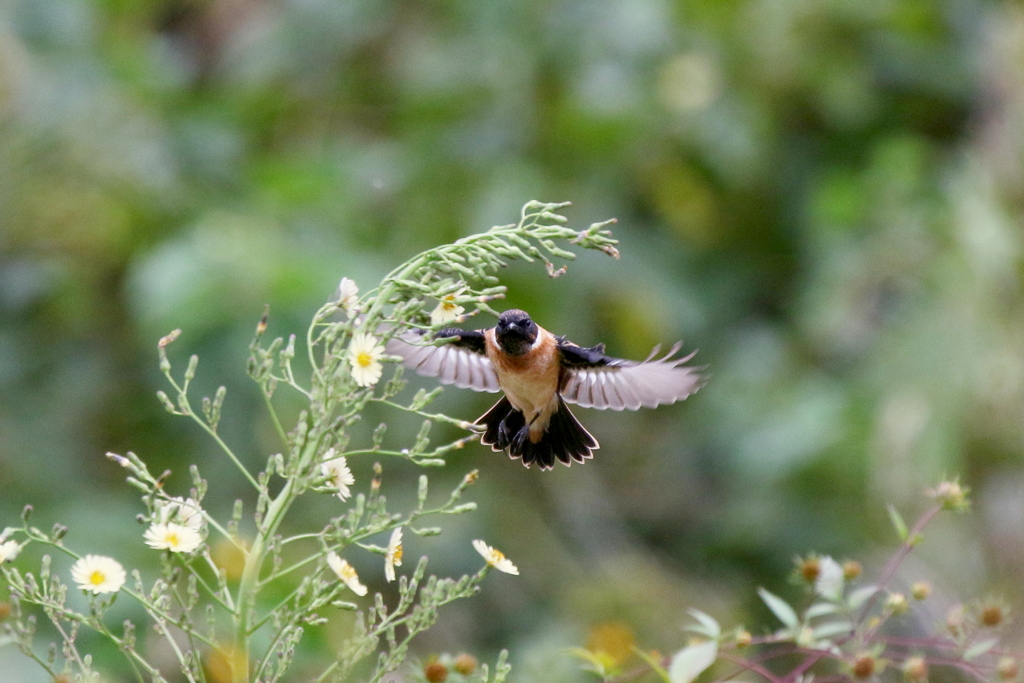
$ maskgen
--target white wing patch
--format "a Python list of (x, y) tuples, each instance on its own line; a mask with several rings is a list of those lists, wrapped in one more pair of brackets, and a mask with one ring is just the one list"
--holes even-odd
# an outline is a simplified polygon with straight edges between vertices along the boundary
[(486, 357), (463, 348), (450, 344), (440, 346), (416, 345), (402, 339), (394, 338), (386, 343), (386, 353), (403, 357), (403, 364), (422, 376), (435, 377), (443, 384), (450, 384), (460, 388), (493, 393), (500, 391), (497, 376), (491, 363)]
[(680, 358), (672, 358), (682, 345), (677, 343), (664, 357), (654, 360), (661, 346), (656, 347), (645, 361), (639, 362), (615, 359), (605, 366), (571, 369), (561, 396), (565, 401), (587, 408), (622, 410), (637, 410), (642, 407), (654, 408), (661, 404), (670, 404), (685, 398), (703, 386), (704, 381), (698, 373), (698, 368), (683, 366), (696, 352)]

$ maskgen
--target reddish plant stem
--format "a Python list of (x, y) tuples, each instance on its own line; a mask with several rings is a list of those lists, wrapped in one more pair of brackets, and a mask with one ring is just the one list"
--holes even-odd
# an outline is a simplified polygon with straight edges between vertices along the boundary
[(747, 659), (728, 653), (721, 653), (720, 658), (731, 662), (741, 668), (734, 673), (724, 678), (723, 680), (730, 680), (744, 671), (751, 671), (761, 676), (772, 683), (782, 683), (781, 679), (770, 671), (753, 660)]
[[(877, 583), (879, 589), (865, 604), (857, 621), (857, 629), (863, 626), (868, 617), (876, 606), (885, 587), (893, 577), (903, 561), (916, 545), (916, 541), (923, 530), (942, 509), (942, 505), (936, 504), (922, 515), (907, 534), (906, 538), (885, 565)], [(811, 655), (781, 679), (780, 683), (793, 683), (829, 653), (821, 651)], [(865, 631), (861, 638), (865, 640), (872, 638), (881, 623)], [(841, 645), (854, 638), (855, 634), (837, 642)]]

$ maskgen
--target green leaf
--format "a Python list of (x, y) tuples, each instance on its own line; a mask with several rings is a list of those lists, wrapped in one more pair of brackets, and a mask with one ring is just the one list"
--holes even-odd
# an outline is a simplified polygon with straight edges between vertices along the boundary
[(998, 638), (991, 638), (976, 643), (966, 650), (963, 655), (963, 658), (966, 662), (987, 653), (998, 644), (999, 640)]
[(699, 622), (699, 626), (693, 626), (687, 627), (690, 631), (704, 635), (711, 639), (716, 640), (720, 638), (721, 634), (721, 627), (715, 619), (703, 612), (692, 607), (688, 612), (691, 616)]
[(872, 596), (879, 591), (879, 586), (868, 585), (851, 592), (847, 599), (847, 604), (851, 610), (855, 610), (859, 608)]
[(840, 606), (834, 603), (828, 602), (819, 602), (810, 606), (805, 613), (805, 618), (811, 619), (836, 613), (840, 610)]
[(784, 625), (790, 628), (795, 628), (799, 623), (799, 619), (796, 613), (790, 605), (780, 598), (763, 588), (759, 588), (758, 593), (767, 606)]
[(718, 652), (718, 643), (712, 639), (698, 644), (687, 646), (674, 655), (668, 671), (670, 683), (690, 683), (715, 662)]
[(588, 664), (584, 668), (595, 673), (603, 678), (607, 678), (607, 670), (604, 659), (597, 654), (581, 647), (576, 647), (567, 649), (567, 653), (582, 660)]
[(821, 639), (826, 639), (836, 635), (846, 634), (852, 631), (854, 627), (851, 622), (844, 620), (830, 622), (816, 627), (812, 631), (813, 636), (816, 640)]
[(901, 541), (906, 541), (908, 536), (908, 528), (902, 517), (894, 506), (890, 503), (887, 508), (890, 520)]
[(661, 665), (660, 661), (649, 653), (639, 649), (635, 646), (632, 646), (633, 652), (651, 667), (651, 668), (661, 679), (664, 683), (672, 683), (668, 673)]

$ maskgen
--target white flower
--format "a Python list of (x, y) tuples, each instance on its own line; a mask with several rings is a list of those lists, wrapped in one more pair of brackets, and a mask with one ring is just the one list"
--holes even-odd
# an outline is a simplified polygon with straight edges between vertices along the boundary
[(352, 369), (352, 376), (358, 386), (365, 387), (371, 386), (381, 379), (383, 367), (379, 360), (386, 350), (374, 336), (364, 333), (358, 333), (354, 337), (349, 347), (349, 359)]
[(842, 598), (845, 578), (843, 567), (830, 556), (819, 557), (819, 573), (814, 584), (815, 592), (827, 599), (836, 601)]
[(20, 552), (21, 548), (17, 541), (12, 540), (0, 543), (0, 564), (9, 561), (13, 561)]
[(385, 555), (385, 577), (388, 582), (394, 581), (395, 577), (395, 567), (402, 565), (403, 550), (402, 543), (403, 530), (399, 527), (394, 530), (390, 538), (388, 546)]
[(171, 522), (173, 523), (157, 523), (152, 525), (144, 534), (145, 543), (152, 548), (160, 550), (166, 549), (176, 553), (188, 553), (193, 551), (201, 545), (203, 540), (199, 531), (188, 526)]
[(126, 580), (126, 573), (122, 565), (110, 557), (94, 555), (86, 555), (75, 563), (71, 569), (71, 576), (81, 590), (90, 591), (95, 594), (115, 593), (120, 590)]
[(437, 325), (454, 320), (466, 310), (461, 306), (455, 303), (455, 298), (464, 291), (461, 289), (457, 291), (444, 296), (440, 299), (438, 304), (431, 313), (430, 317), (432, 325)]
[(359, 289), (355, 282), (347, 277), (343, 277), (340, 282), (337, 297), (337, 303), (338, 307), (344, 310), (349, 319), (353, 318), (358, 310), (358, 293)]
[(347, 561), (339, 557), (334, 551), (330, 551), (327, 556), (327, 562), (329, 566), (339, 579), (345, 583), (347, 587), (359, 596), (365, 596), (368, 588), (361, 583), (355, 570)]
[(168, 500), (158, 500), (156, 506), (157, 518), (159, 523), (166, 524), (172, 523), (186, 526), (198, 532), (202, 528), (204, 520), (202, 510), (198, 502), (191, 498), (185, 499), (178, 497), (174, 497)]
[(474, 540), (472, 543), (477, 552), (486, 560), (487, 564), (502, 572), (514, 575), (518, 575), (520, 570), (500, 551), (488, 545), (482, 540)]
[(324, 455), (324, 460), (321, 464), (321, 473), (337, 491), (338, 497), (344, 502), (351, 494), (349, 487), (354, 485), (355, 481), (344, 456), (335, 456), (335, 449), (331, 448)]

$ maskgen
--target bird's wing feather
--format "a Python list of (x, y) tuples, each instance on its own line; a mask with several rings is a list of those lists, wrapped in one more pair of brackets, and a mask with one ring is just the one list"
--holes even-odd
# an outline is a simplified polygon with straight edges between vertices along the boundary
[(683, 357), (673, 358), (682, 345), (677, 343), (664, 357), (656, 358), (658, 347), (642, 363), (605, 356), (603, 345), (587, 348), (580, 347), (559, 337), (559, 346), (564, 372), (560, 394), (566, 402), (589, 408), (620, 410), (636, 410), (643, 406), (653, 408), (661, 404), (670, 404), (685, 398), (703, 386), (704, 380), (699, 373), (700, 368), (682, 365), (692, 358), (695, 352)]
[(450, 340), (446, 344), (439, 346), (422, 343), (423, 333), (414, 331), (389, 340), (386, 345), (386, 353), (402, 357), (403, 364), (422, 376), (435, 377), (443, 384), (452, 384), (457, 387), (492, 393), (499, 392), (498, 378), (489, 360), (484, 354), (484, 337), (482, 331), (448, 328), (437, 333), (436, 338)]

